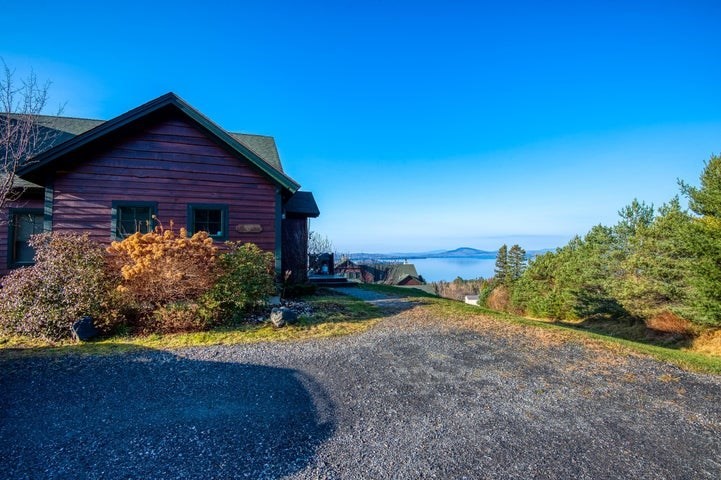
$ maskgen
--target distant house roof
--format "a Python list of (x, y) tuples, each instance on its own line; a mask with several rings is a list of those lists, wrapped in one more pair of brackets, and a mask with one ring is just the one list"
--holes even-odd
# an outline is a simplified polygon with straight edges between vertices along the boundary
[(348, 268), (356, 269), (360, 269), (360, 266), (349, 259), (346, 259), (336, 265), (335, 268), (337, 270), (350, 269)]
[(420, 277), (407, 274), (398, 279), (396, 282), (393, 282), (397, 285), (415, 285), (422, 284), (424, 283)]
[(35, 162), (21, 169), (18, 173), (32, 182), (37, 174), (59, 157), (63, 156), (118, 129), (160, 110), (175, 108), (218, 139), (232, 150), (240, 154), (282, 186), (294, 194), (300, 186), (284, 173), (273, 137), (238, 133), (228, 133), (173, 93), (168, 93), (108, 121), (66, 117), (40, 116), (39, 123), (48, 135), (44, 135), (47, 139), (34, 157)]
[(313, 195), (311, 192), (304, 192), (298, 191), (286, 202), (285, 207), (286, 214), (315, 218), (319, 216), (320, 212)]
[(419, 277), (419, 276), (415, 267), (413, 264), (406, 263), (402, 264), (394, 264), (390, 266), (388, 275), (388, 279), (394, 283), (399, 281), (406, 276)]

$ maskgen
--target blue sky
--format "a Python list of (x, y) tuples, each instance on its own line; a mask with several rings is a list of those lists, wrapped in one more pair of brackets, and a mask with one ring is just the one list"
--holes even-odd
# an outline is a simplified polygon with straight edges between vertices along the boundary
[(3, 7), (0, 56), (21, 75), (32, 67), (40, 78), (50, 79), (53, 105), (65, 102), (65, 115), (107, 119), (172, 90), (226, 129), (275, 136), (286, 171), (316, 195), (322, 214), (310, 227), (328, 236), (340, 251), (416, 251), (465, 246), (494, 250), (502, 243), (519, 243), (528, 249), (557, 247), (598, 223), (615, 224), (616, 212), (635, 197), (658, 205), (678, 193), (677, 178), (695, 182), (708, 156), (721, 152), (721, 41), (718, 37), (721, 2), (687, 0), (672, 2), (529, 2), (349, 2), (130, 2), (33, 2), (33, 9), (17, 1)]

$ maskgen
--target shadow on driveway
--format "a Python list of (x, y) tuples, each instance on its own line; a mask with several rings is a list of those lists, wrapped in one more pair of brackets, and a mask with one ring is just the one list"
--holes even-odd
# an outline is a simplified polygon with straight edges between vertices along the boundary
[(79, 356), (30, 358), (0, 362), (0, 464), (5, 478), (176, 478), (274, 478), (294, 473), (306, 467), (320, 444), (334, 431), (334, 408), (323, 390), (311, 379), (296, 370), (245, 364), (190, 360), (166, 352), (144, 350), (131, 354), (90, 357)]

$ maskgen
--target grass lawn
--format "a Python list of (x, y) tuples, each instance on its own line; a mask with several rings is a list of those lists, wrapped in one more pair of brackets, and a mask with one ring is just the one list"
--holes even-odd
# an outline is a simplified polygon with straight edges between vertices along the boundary
[(79, 342), (69, 341), (54, 343), (19, 337), (0, 337), (0, 359), (31, 355), (86, 354), (109, 354), (149, 348), (156, 349), (171, 349), (196, 346), (223, 345), (270, 341), (287, 341), (329, 337), (357, 333), (368, 329), (380, 319), (381, 313), (377, 307), (351, 297), (328, 293), (303, 298), (313, 307), (313, 315), (309, 317), (301, 316), (297, 324), (276, 328), (269, 323), (253, 324), (241, 324), (230, 327), (221, 327), (203, 332), (140, 336), (118, 336), (87, 342)]

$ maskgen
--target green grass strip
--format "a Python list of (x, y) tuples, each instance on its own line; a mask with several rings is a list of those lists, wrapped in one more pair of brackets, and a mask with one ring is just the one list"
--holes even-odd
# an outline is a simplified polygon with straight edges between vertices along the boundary
[(0, 360), (29, 356), (77, 354), (82, 355), (101, 355), (130, 352), (146, 349), (172, 350), (181, 348), (218, 345), (229, 345), (249, 343), (293, 341), (332, 337), (357, 333), (367, 330), (379, 320), (382, 314), (378, 308), (355, 298), (341, 295), (329, 295), (308, 297), (304, 299), (313, 307), (313, 316), (301, 316), (298, 323), (280, 328), (273, 327), (270, 323), (250, 324), (241, 324), (230, 327), (219, 327), (203, 332), (168, 334), (155, 334), (144, 336), (118, 336), (87, 342), (76, 342), (70, 341), (55, 343), (17, 337), (0, 337)]

